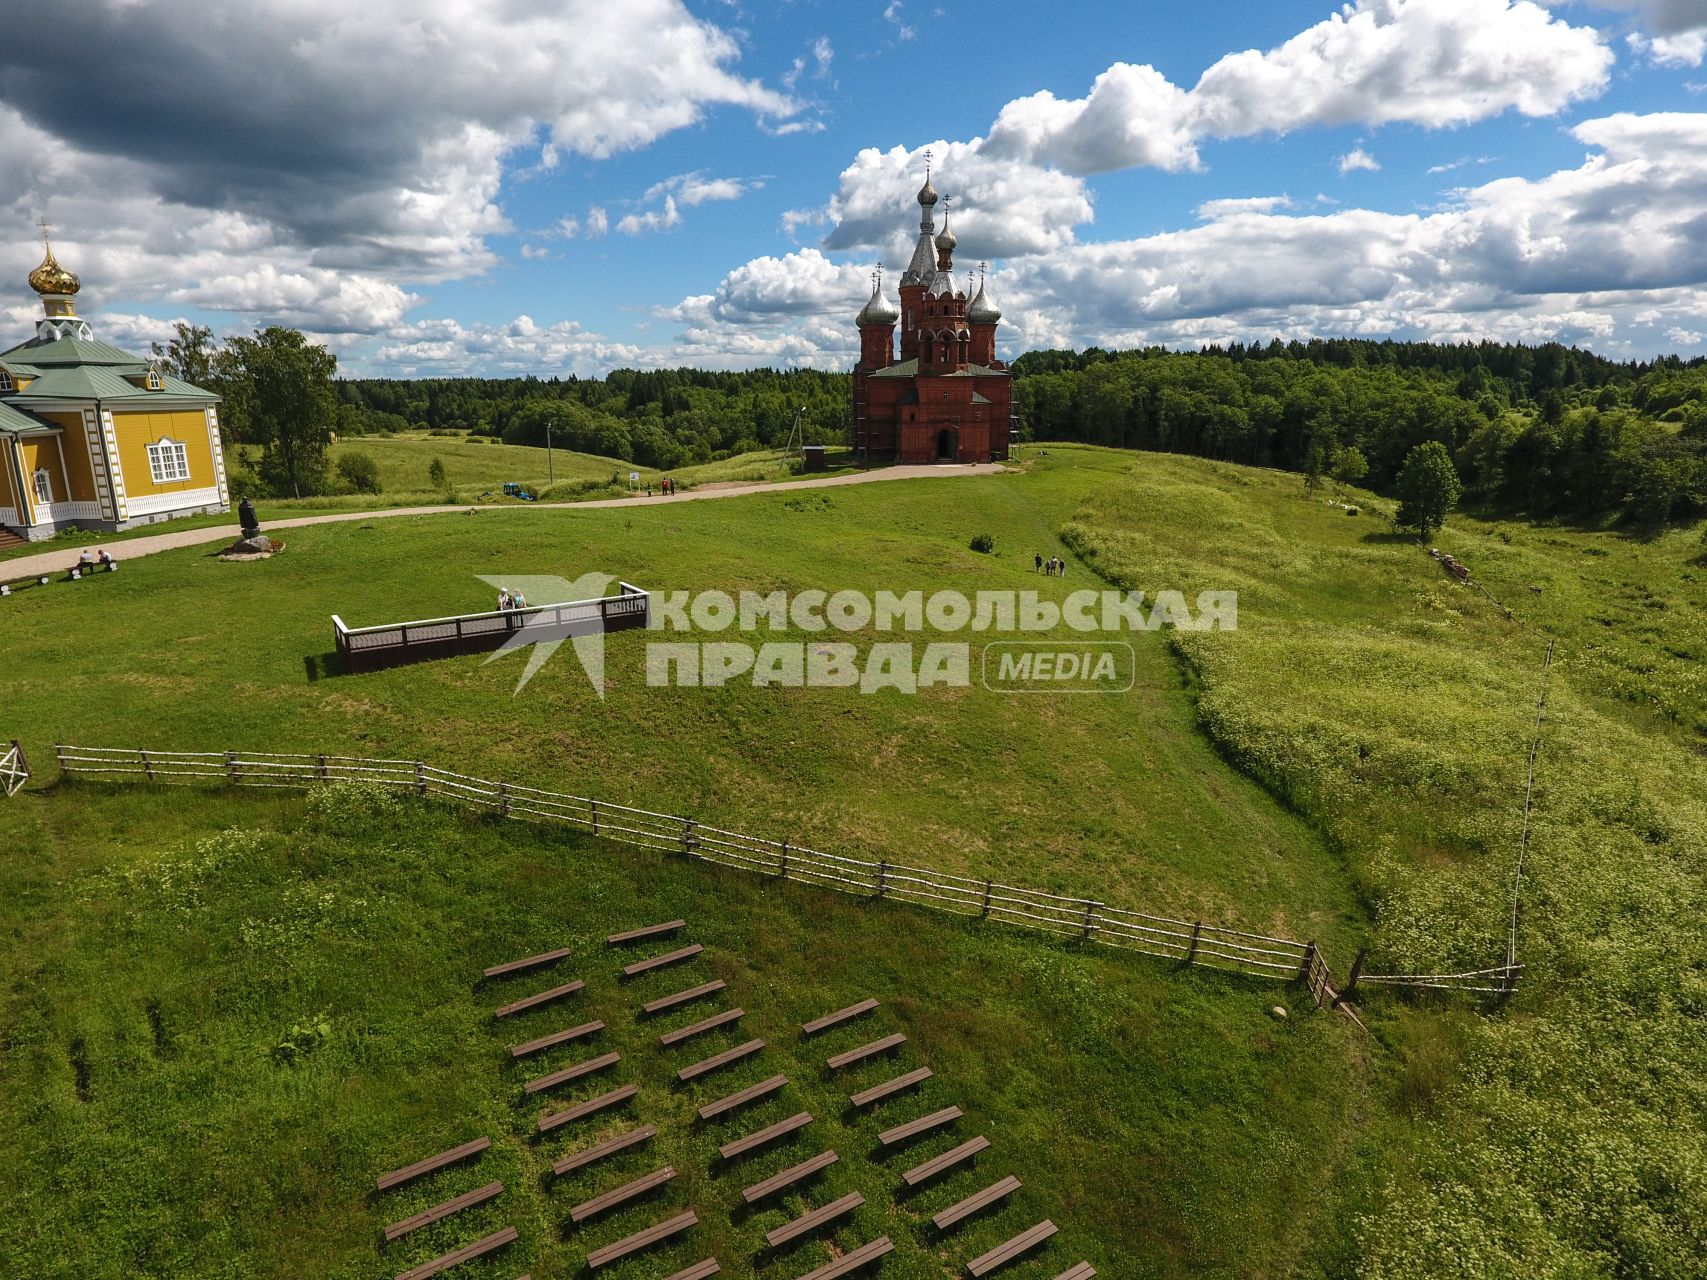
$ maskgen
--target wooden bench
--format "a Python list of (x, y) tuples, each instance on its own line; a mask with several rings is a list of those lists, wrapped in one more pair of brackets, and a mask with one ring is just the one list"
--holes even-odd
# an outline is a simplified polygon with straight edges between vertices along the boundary
[(832, 1070), (840, 1069), (892, 1050), (896, 1049), (907, 1041), (906, 1034), (894, 1033), (842, 1053), (834, 1055), (826, 1059), (826, 1066)]
[(570, 1212), (571, 1221), (578, 1223), (632, 1200), (673, 1180), (678, 1175), (673, 1166), (665, 1166), (659, 1169), (623, 1184), (609, 1191), (574, 1206)]
[(863, 1245), (835, 1260), (801, 1276), (797, 1280), (830, 1280), (849, 1275), (872, 1262), (892, 1252), (894, 1246), (889, 1237), (884, 1236)]
[(720, 1266), (714, 1257), (706, 1259), (670, 1276), (665, 1280), (705, 1280), (709, 1277), (720, 1274)]
[(601, 1020), (596, 1020), (510, 1047), (510, 1052), (513, 1058), (519, 1058), (552, 1047), (595, 1034), (605, 1029), (605, 1023)]
[(690, 1210), (591, 1252), (587, 1258), (587, 1267), (595, 1269), (629, 1255), (657, 1244), (696, 1225), (698, 1221), (695, 1211)]
[(1065, 1272), (1059, 1274), (1054, 1280), (1093, 1280), (1098, 1274), (1089, 1262), (1080, 1262)]
[(584, 1150), (564, 1157), (552, 1164), (553, 1175), (563, 1176), (607, 1157), (649, 1141), (658, 1134), (655, 1126), (645, 1125), (615, 1136)]
[(608, 935), (606, 940), (608, 945), (620, 945), (632, 942), (645, 940), (674, 932), (685, 927), (686, 923), (682, 918), (671, 921)]
[(724, 1067), (763, 1050), (766, 1046), (762, 1039), (754, 1039), (726, 1051), (680, 1069), (677, 1073), (678, 1079), (685, 1082)]
[(491, 1139), (483, 1136), (397, 1170), (377, 1176), (377, 1190), (383, 1191), (401, 1185), (451, 1164), (479, 1154), (491, 1146)]
[(742, 1194), (745, 1203), (753, 1204), (769, 1196), (794, 1185), (837, 1162), (839, 1157), (835, 1151), (828, 1150), (805, 1161), (790, 1167), (760, 1182), (743, 1189)]
[(552, 963), (571, 954), (571, 949), (565, 947), (487, 968), (482, 971), (482, 977), (489, 979), (520, 972)]
[(494, 1233), (399, 1274), (395, 1280), (426, 1280), (460, 1264), (496, 1251), (516, 1241), (520, 1236), (515, 1226), (508, 1226)]
[(693, 958), (704, 951), (703, 945), (698, 943), (627, 965), (623, 968), (622, 973), (625, 978), (631, 978), (650, 971)]
[(384, 1237), (387, 1242), (392, 1242), (413, 1231), (446, 1218), (462, 1210), (491, 1200), (503, 1192), (504, 1188), (502, 1182), (494, 1181), (483, 1186), (392, 1224), (384, 1227)]
[(1016, 1259), (1055, 1235), (1058, 1229), (1052, 1221), (1044, 1220), (967, 1264), (969, 1274), (974, 1277), (981, 1277)]
[(494, 1011), (493, 1018), (502, 1018), (535, 1008), (578, 992), (585, 986), (583, 980), (576, 980), (543, 992), (533, 995), (503, 1006)]
[(742, 1156), (802, 1129), (812, 1122), (813, 1118), (809, 1112), (800, 1112), (795, 1115), (723, 1145), (719, 1149), (720, 1157), (727, 1160)]
[(744, 1009), (736, 1008), (718, 1014), (688, 1026), (662, 1034), (659, 1039), (661, 1046), (671, 1046), (736, 1021), (744, 1016)]
[(920, 1067), (850, 1096), (850, 1102), (856, 1108), (862, 1108), (876, 1103), (931, 1078), (934, 1074), (929, 1067)]
[(990, 1144), (987, 1138), (979, 1135), (903, 1173), (903, 1181), (910, 1187), (917, 1187), (989, 1148)]
[(780, 1227), (767, 1232), (765, 1238), (768, 1246), (774, 1249), (812, 1232), (826, 1224), (851, 1212), (865, 1203), (863, 1195), (855, 1191), (817, 1209), (809, 1212)]
[(708, 1120), (739, 1108), (779, 1090), (790, 1082), (786, 1075), (777, 1075), (700, 1107), (698, 1113), (700, 1120)]
[(633, 1098), (638, 1092), (638, 1086), (626, 1085), (570, 1107), (566, 1110), (541, 1116), (538, 1122), (538, 1132), (547, 1132), (564, 1124), (619, 1104)]
[(958, 1106), (950, 1106), (901, 1125), (880, 1132), (878, 1136), (881, 1145), (890, 1146), (903, 1142), (954, 1122), (961, 1118), (963, 1114)]
[(946, 1230), (984, 1209), (1003, 1200), (1021, 1187), (1021, 1181), (1017, 1177), (1009, 1176), (939, 1212), (932, 1217), (931, 1221), (938, 1230)]
[(527, 1094), (537, 1093), (611, 1067), (621, 1061), (621, 1054), (613, 1051), (569, 1066), (525, 1083), (524, 1089)]
[(814, 1035), (878, 1008), (880, 1002), (872, 997), (857, 1003), (803, 1024), (801, 1033), (806, 1036)]
[(645, 1003), (642, 1007), (642, 1012), (647, 1015), (653, 1015), (682, 1004), (696, 1000), (725, 989), (726, 984), (724, 980), (718, 979)]

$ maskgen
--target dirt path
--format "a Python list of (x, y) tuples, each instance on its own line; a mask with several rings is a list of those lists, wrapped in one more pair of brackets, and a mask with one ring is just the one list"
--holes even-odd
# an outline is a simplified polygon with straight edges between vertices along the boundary
[[(641, 496), (574, 503), (518, 503), (500, 506), (435, 505), (316, 515), (263, 521), (265, 532), (337, 522), (476, 511), (484, 514), (549, 509), (594, 509), (656, 505), (734, 497), (755, 493), (810, 489), (902, 479), (998, 474), (1004, 469), (998, 463), (902, 465), (861, 472), (792, 481), (713, 484), (676, 495)], [(236, 524), (182, 530), (112, 542), (111, 549), (117, 560), (128, 560), (178, 548), (234, 541), (241, 533)], [(0, 580), (11, 581), (64, 571), (76, 565), (83, 546), (55, 550), (0, 562)]]

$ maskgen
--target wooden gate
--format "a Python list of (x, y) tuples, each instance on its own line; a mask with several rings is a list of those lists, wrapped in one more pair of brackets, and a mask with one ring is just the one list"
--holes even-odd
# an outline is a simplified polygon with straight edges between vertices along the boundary
[(0, 755), (0, 786), (8, 798), (15, 795), (25, 784), (31, 775), (22, 746), (14, 739)]

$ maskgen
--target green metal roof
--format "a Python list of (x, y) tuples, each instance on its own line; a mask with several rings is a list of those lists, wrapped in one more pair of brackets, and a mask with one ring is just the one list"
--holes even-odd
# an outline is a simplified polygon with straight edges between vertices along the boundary
[(108, 366), (124, 366), (129, 372), (145, 372), (149, 366), (149, 361), (103, 342), (66, 336), (51, 342), (42, 342), (38, 337), (0, 353), (0, 362), (6, 362), (13, 358), (38, 367), (87, 365)]
[(150, 390), (128, 381), (125, 374), (146, 371), (146, 365), (137, 371), (116, 369), (110, 366), (83, 366), (46, 369), (25, 388), (6, 394), (8, 400), (82, 400), (95, 399), (114, 402), (139, 402), (157, 399), (192, 400), (202, 403), (215, 403), (220, 398), (173, 377), (163, 376), (161, 390)]
[(50, 434), (59, 430), (57, 426), (37, 419), (7, 404), (0, 402), (0, 432), (9, 435), (38, 434)]

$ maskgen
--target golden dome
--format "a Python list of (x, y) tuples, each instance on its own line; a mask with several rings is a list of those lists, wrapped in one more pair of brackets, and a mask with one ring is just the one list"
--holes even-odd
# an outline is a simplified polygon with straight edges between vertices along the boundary
[(39, 294), (69, 296), (77, 294), (80, 289), (80, 282), (77, 276), (64, 268), (57, 261), (49, 245), (42, 263), (29, 274), (28, 281), (30, 287)]

